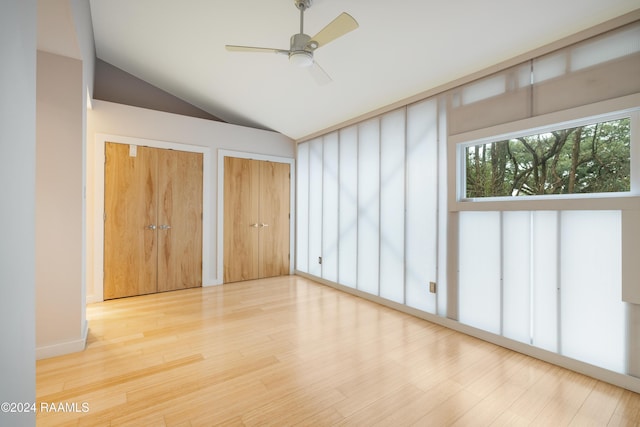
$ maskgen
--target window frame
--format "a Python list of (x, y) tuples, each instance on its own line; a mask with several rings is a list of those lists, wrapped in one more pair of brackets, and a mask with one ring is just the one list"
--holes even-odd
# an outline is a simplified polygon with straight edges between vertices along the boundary
[[(481, 210), (526, 210), (607, 209), (640, 209), (640, 94), (639, 94), (531, 118), (456, 135), (449, 136), (449, 201), (452, 211)], [(546, 132), (620, 119), (630, 117), (630, 166), (631, 174), (630, 191), (625, 192), (557, 194), (526, 196), (504, 196), (473, 198), (466, 198), (466, 147), (506, 140), (516, 137), (533, 135)]]

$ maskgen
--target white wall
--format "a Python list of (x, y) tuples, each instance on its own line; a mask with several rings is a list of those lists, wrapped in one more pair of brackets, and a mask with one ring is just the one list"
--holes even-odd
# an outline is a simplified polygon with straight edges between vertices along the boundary
[(90, 4), (88, 0), (73, 0), (71, 5), (76, 36), (78, 40), (78, 45), (82, 59), (82, 68), (83, 72), (82, 83), (82, 87), (84, 92), (82, 108), (82, 161), (83, 194), (82, 217), (83, 229), (84, 233), (82, 241), (82, 261), (81, 274), (82, 280), (81, 295), (79, 296), (82, 316), (81, 323), (86, 326), (86, 313), (85, 309), (86, 301), (86, 285), (85, 281), (87, 260), (86, 255), (87, 251), (85, 246), (86, 240), (86, 151), (87, 142), (86, 139), (87, 109), (93, 94), (94, 79), (96, 58), (95, 57), (95, 46), (92, 21), (91, 15)]
[(40, 67), (38, 74), (38, 157), (36, 239), (36, 358), (53, 356), (83, 349), (86, 336), (84, 266), (84, 206), (83, 193), (86, 125), (86, 105), (92, 93), (95, 53), (89, 1), (83, 0), (37, 0), (37, 44)]
[(203, 277), (203, 286), (216, 284), (219, 273), (216, 269), (217, 249), (217, 158), (219, 149), (252, 153), (290, 158), (294, 158), (294, 144), (292, 140), (278, 133), (265, 131), (201, 119), (123, 105), (104, 101), (94, 100), (92, 109), (88, 112), (87, 127), (87, 262), (87, 302), (93, 302), (102, 300), (100, 271), (102, 256), (102, 238), (101, 233), (102, 203), (104, 195), (103, 177), (95, 173), (103, 160), (103, 142), (106, 134), (112, 142), (130, 141), (134, 139), (202, 147), (208, 148), (210, 155), (209, 170), (205, 172), (211, 193), (208, 199), (209, 221), (209, 232), (202, 244), (210, 248), (208, 259), (203, 261), (210, 265), (209, 277)]
[(85, 306), (83, 299), (82, 267), (83, 161), (83, 104), (86, 97), (84, 93), (82, 61), (76, 59), (39, 51), (37, 57), (37, 71), (36, 218), (36, 336), (37, 358), (43, 358), (83, 350), (86, 336), (86, 325), (84, 319)]
[[(0, 56), (2, 63), (0, 70), (0, 162), (0, 222), (3, 226), (0, 242), (0, 324), (4, 326), (0, 331), (0, 402), (35, 402), (35, 317), (34, 302), (35, 236), (34, 223), (35, 207), (34, 194), (35, 190), (36, 52), (36, 0), (3, 0), (0, 4)], [(12, 414), (0, 412), (0, 425), (22, 426), (35, 425), (35, 413)]]

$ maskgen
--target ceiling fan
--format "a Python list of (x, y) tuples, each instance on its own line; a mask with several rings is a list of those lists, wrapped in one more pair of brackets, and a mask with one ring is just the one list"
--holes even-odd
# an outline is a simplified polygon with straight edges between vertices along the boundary
[(358, 23), (352, 16), (346, 13), (342, 13), (313, 37), (304, 33), (304, 13), (311, 5), (313, 0), (294, 0), (295, 5), (300, 11), (300, 32), (291, 37), (289, 50), (271, 48), (231, 45), (226, 45), (227, 51), (248, 52), (273, 53), (287, 55), (291, 63), (299, 67), (308, 67), (311, 73), (319, 84), (326, 84), (332, 80), (328, 75), (317, 63), (314, 59), (314, 54), (315, 50), (348, 33), (358, 28)]

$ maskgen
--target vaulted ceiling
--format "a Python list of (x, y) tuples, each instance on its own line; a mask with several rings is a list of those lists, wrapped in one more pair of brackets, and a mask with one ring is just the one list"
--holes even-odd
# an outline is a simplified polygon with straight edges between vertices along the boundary
[(315, 0), (305, 15), (305, 34), (314, 35), (343, 11), (358, 20), (359, 28), (316, 51), (315, 59), (332, 78), (332, 82), (320, 86), (306, 70), (294, 67), (285, 56), (268, 53), (240, 53), (226, 51), (225, 44), (247, 45), (289, 49), (289, 37), (299, 31), (299, 12), (292, 0), (90, 0), (97, 57), (190, 103), (230, 123), (274, 130), (294, 139), (298, 139), (467, 75), (637, 9), (639, 0), (493, 0), (489, 1), (475, 0)]

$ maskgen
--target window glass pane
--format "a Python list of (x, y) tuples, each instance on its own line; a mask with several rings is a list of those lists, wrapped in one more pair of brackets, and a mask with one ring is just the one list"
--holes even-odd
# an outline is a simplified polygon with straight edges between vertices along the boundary
[(297, 163), (296, 167), (297, 177), (297, 183), (296, 187), (297, 191), (296, 206), (297, 219), (296, 228), (296, 265), (298, 270), (304, 272), (308, 272), (308, 236), (309, 226), (308, 222), (309, 170), (309, 143), (298, 144), (297, 151)]
[(559, 52), (550, 54), (535, 60), (534, 64), (533, 83), (537, 84), (560, 77), (567, 73), (568, 61), (567, 57), (568, 53), (564, 49)]
[(635, 26), (614, 33), (607, 37), (599, 37), (594, 40), (583, 43), (571, 50), (571, 65), (572, 71), (575, 71), (590, 67), (640, 52), (640, 26)]
[(338, 169), (338, 133), (334, 133), (324, 136), (323, 157), (323, 224), (322, 229), (323, 233), (322, 240), (322, 277), (330, 281), (336, 282), (338, 277)]
[(476, 83), (466, 85), (462, 89), (462, 104), (465, 105), (506, 93), (506, 76), (503, 74), (499, 74), (494, 76), (484, 79)]
[(379, 121), (375, 119), (359, 125), (358, 166), (358, 281), (357, 285), (358, 289), (371, 294), (378, 295), (379, 279), (379, 217), (380, 207), (379, 200), (380, 166)]
[(619, 211), (566, 211), (561, 213), (561, 336), (562, 354), (583, 361), (618, 372), (625, 372), (626, 334), (626, 306), (621, 300), (621, 216)]
[(358, 199), (357, 193), (358, 189), (358, 160), (357, 137), (357, 128), (353, 126), (340, 131), (339, 159), (339, 231), (339, 284), (351, 287), (356, 287), (357, 279), (357, 261)]
[(630, 192), (630, 118), (615, 120), (498, 141), (465, 148), (466, 198), (526, 196), (557, 194), (623, 192)]
[(501, 279), (501, 246), (500, 242), (501, 228), (500, 212), (460, 212), (459, 219), (460, 248), (459, 253), (459, 318), (460, 322), (500, 335), (501, 311), (501, 291), (500, 287)]
[(323, 148), (322, 137), (309, 142), (310, 147), (309, 178), (309, 258), (308, 273), (320, 277), (321, 277), (321, 265), (318, 261), (319, 257), (322, 256), (322, 197), (323, 193), (322, 189), (323, 167)]
[(381, 123), (381, 151), (380, 228), (380, 296), (400, 303), (404, 302), (404, 202), (405, 180), (405, 110), (401, 109), (383, 116)]

